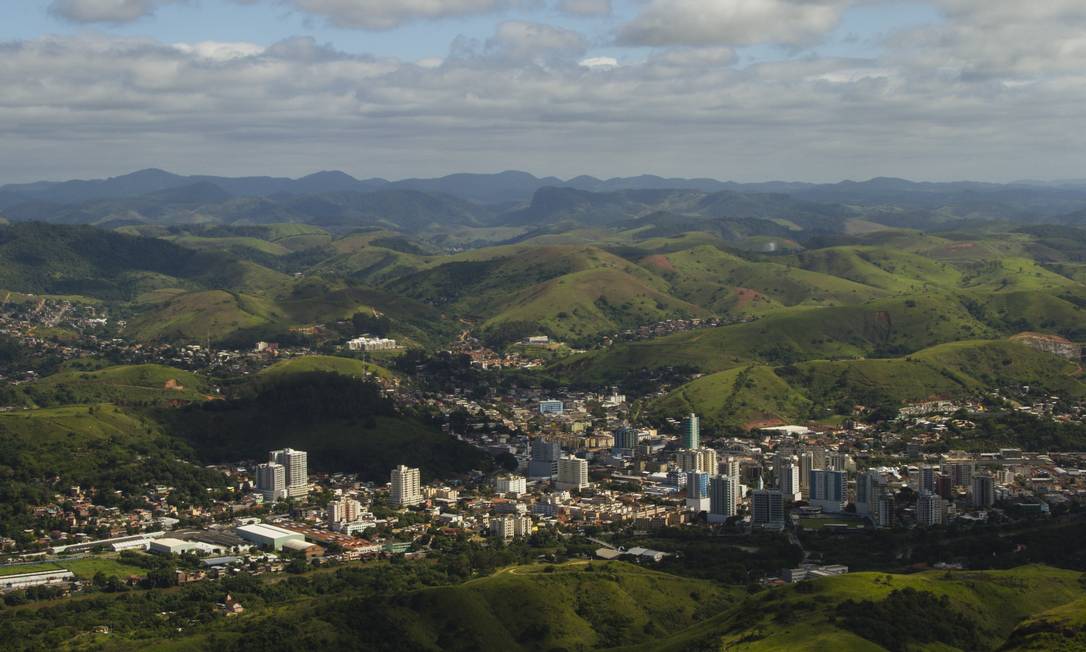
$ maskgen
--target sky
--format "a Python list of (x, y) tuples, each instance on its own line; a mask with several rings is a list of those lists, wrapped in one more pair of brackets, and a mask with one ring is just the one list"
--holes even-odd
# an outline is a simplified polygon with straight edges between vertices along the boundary
[(398, 178), (513, 169), (560, 177), (652, 174), (747, 181), (770, 180), (832, 181), (888, 176), (925, 180), (1065, 179), (1086, 177), (1086, 2), (1079, 0), (398, 0), (3, 0), (0, 8), (0, 183), (112, 176), (151, 166), (188, 174), (297, 176), (335, 168), (359, 177)]

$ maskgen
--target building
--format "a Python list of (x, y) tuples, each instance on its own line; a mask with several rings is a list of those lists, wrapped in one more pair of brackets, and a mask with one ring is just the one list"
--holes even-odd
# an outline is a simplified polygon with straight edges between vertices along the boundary
[(778, 479), (778, 486), (787, 501), (794, 502), (802, 499), (802, 492), (800, 486), (800, 468), (789, 461), (782, 464), (777, 471)]
[(737, 514), (739, 498), (738, 494), (739, 490), (737, 481), (729, 476), (718, 475), (711, 478), (709, 483), (710, 505), (708, 516), (709, 523), (723, 523)]
[(683, 419), (681, 433), (681, 447), (688, 450), (700, 448), (700, 419), (696, 414), (692, 413)]
[(262, 548), (278, 551), (290, 542), (297, 542), (294, 546), (287, 547), (295, 547), (299, 544), (305, 544), (305, 538), (303, 534), (273, 525), (260, 523), (235, 527), (235, 532), (243, 539)]
[(809, 478), (809, 497), (808, 502), (813, 506), (820, 507), (824, 512), (833, 513), (840, 513), (844, 511), (847, 503), (847, 473), (843, 471), (837, 471), (825, 469), (812, 469)]
[(972, 482), (975, 467), (973, 461), (952, 461), (943, 464), (942, 468), (943, 472), (950, 476), (952, 484), (955, 486), (970, 487)]
[(329, 503), (327, 507), (327, 519), (330, 525), (334, 525), (344, 523), (353, 523), (361, 518), (362, 511), (360, 502), (348, 497), (344, 497), (338, 500), (334, 500)]
[(508, 474), (504, 474), (496, 477), (495, 481), (497, 494), (506, 495), (512, 494), (518, 497), (527, 493), (527, 481), (523, 476)]
[(392, 470), (390, 481), (391, 485), (390, 500), (394, 507), (403, 507), (421, 504), (423, 498), (421, 487), (421, 474), (420, 469), (407, 467), (402, 464)]
[(740, 478), (741, 466), (738, 458), (732, 457), (727, 457), (719, 463), (719, 472), (732, 478), (739, 484)]
[(639, 442), (639, 438), (637, 430), (629, 426), (623, 426), (614, 431), (614, 450), (618, 453), (634, 451), (637, 447)]
[(858, 474), (856, 478), (855, 502), (857, 514), (871, 517), (873, 520), (877, 520), (878, 506), (878, 498), (880, 493), (881, 475), (876, 469), (869, 469), (864, 472)]
[(539, 412), (543, 415), (560, 415), (564, 413), (564, 403), (560, 400), (544, 400), (539, 402)]
[(286, 469), (282, 464), (271, 462), (257, 465), (256, 474), (257, 490), (261, 493), (266, 502), (273, 502), (286, 499), (287, 495)]
[(994, 484), (994, 479), (988, 475), (977, 475), (972, 477), (971, 492), (972, 505), (978, 509), (986, 509), (992, 507), (995, 501)]
[(378, 338), (362, 336), (347, 341), (346, 345), (349, 350), (354, 351), (366, 351), (364, 352), (394, 350), (399, 348), (395, 339)]
[(823, 467), (815, 465), (814, 454), (809, 452), (804, 452), (799, 455), (800, 487), (801, 496), (805, 498), (809, 496), (809, 490), (810, 474), (812, 470)]
[(561, 453), (561, 448), (559, 442), (548, 441), (541, 439), (532, 440), (528, 474), (530, 478), (551, 478), (557, 475), (558, 469), (557, 463)]
[(944, 521), (945, 507), (943, 498), (929, 491), (922, 491), (917, 499), (916, 510), (916, 517), (918, 525), (922, 527), (928, 527), (942, 524)]
[(927, 465), (919, 467), (916, 486), (917, 492), (935, 492), (936, 488), (936, 471), (934, 467)]
[(522, 537), (529, 536), (532, 531), (532, 521), (530, 517), (525, 515), (508, 515), (499, 517), (492, 518), (490, 522), (490, 532), (492, 536), (506, 540), (510, 540), (516, 537)]
[(15, 574), (0, 576), (0, 592), (17, 591), (39, 586), (58, 585), (72, 582), (76, 579), (74, 574), (67, 570), (59, 569), (53, 570)]
[(757, 490), (751, 493), (751, 524), (766, 527), (783, 527), (785, 523), (784, 500), (784, 493), (779, 490)]
[(713, 475), (718, 474), (718, 459), (716, 451), (710, 448), (699, 448), (690, 450), (681, 450), (676, 453), (676, 464), (680, 471), (686, 472), (693, 471), (701, 471)]
[(884, 488), (881, 489), (877, 499), (876, 525), (881, 528), (892, 528), (896, 523), (896, 503), (894, 495), (888, 490)]
[(689, 511), (695, 512), (708, 511), (710, 507), (709, 489), (711, 474), (700, 470), (692, 470), (686, 474), (686, 506)]
[(269, 462), (277, 463), (283, 466), (285, 470), (286, 490), (287, 496), (292, 498), (305, 497), (309, 491), (307, 460), (307, 452), (286, 448), (269, 452)]
[(587, 460), (571, 456), (563, 457), (558, 460), (558, 470), (557, 487), (562, 490), (566, 490), (581, 489), (589, 486), (588, 475), (588, 464)]

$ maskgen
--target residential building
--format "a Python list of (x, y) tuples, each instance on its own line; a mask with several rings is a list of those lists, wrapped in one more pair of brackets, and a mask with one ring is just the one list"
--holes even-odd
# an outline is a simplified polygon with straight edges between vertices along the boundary
[(975, 466), (972, 461), (965, 461), (957, 460), (944, 463), (942, 468), (943, 472), (950, 476), (953, 486), (971, 487)]
[(878, 498), (880, 493), (881, 475), (876, 469), (869, 469), (856, 475), (856, 510), (858, 514), (871, 517), (873, 521), (877, 520), (878, 508)]
[(530, 478), (552, 478), (558, 473), (558, 460), (561, 455), (561, 447), (558, 442), (536, 439), (531, 442), (531, 457), (529, 463), (528, 474)]
[(564, 413), (564, 403), (560, 400), (544, 400), (539, 402), (539, 412), (543, 415), (560, 415)]
[(929, 491), (922, 491), (917, 499), (916, 510), (916, 517), (918, 525), (922, 527), (928, 527), (942, 524), (944, 522), (945, 508), (944, 499), (936, 494)]
[(339, 499), (331, 501), (327, 507), (327, 519), (330, 524), (351, 523), (359, 520), (362, 512), (361, 505), (358, 501), (348, 497), (343, 497)]
[(896, 522), (896, 501), (894, 495), (887, 489), (881, 487), (877, 500), (876, 525), (881, 528), (893, 528)]
[(737, 514), (739, 499), (738, 493), (739, 489), (737, 481), (729, 476), (718, 475), (711, 478), (709, 483), (710, 507), (708, 517), (709, 523), (723, 523)]
[(784, 499), (790, 502), (795, 502), (802, 499), (802, 492), (800, 486), (800, 467), (793, 464), (790, 461), (785, 463), (777, 470), (778, 480), (778, 486), (784, 496)]
[(626, 452), (631, 452), (635, 450), (639, 442), (639, 438), (637, 430), (629, 426), (624, 426), (614, 430), (614, 450), (619, 453)]
[(285, 470), (285, 476), (287, 496), (292, 498), (305, 497), (309, 491), (307, 460), (307, 452), (287, 448), (279, 450), (274, 450), (269, 452), (269, 462), (281, 464)]
[(689, 450), (681, 450), (676, 453), (676, 464), (680, 471), (686, 472), (693, 471), (702, 471), (711, 475), (718, 473), (718, 460), (716, 451), (709, 448), (700, 448)]
[(692, 470), (686, 474), (686, 506), (689, 511), (697, 512), (708, 511), (710, 507), (709, 490), (710, 479), (711, 475), (709, 473), (699, 470)]
[(825, 469), (812, 469), (809, 478), (809, 496), (808, 501), (812, 506), (821, 507), (824, 512), (837, 513), (843, 512), (847, 503), (847, 473), (843, 471), (837, 471)]
[(785, 522), (784, 503), (784, 493), (779, 490), (757, 490), (751, 493), (751, 524), (756, 525), (774, 527), (783, 527)]
[(692, 413), (684, 418), (682, 425), (680, 443), (682, 448), (690, 450), (700, 448), (700, 419), (696, 414)]
[(589, 485), (588, 466), (587, 460), (571, 456), (561, 457), (558, 461), (558, 470), (557, 487), (562, 490), (570, 490), (586, 488)]
[(266, 502), (273, 502), (286, 499), (287, 495), (286, 469), (282, 464), (271, 462), (256, 466), (256, 486)]
[(352, 351), (366, 351), (364, 352), (394, 350), (399, 348), (395, 339), (369, 337), (363, 336), (346, 341), (347, 348)]
[(402, 464), (392, 470), (390, 481), (391, 486), (390, 501), (394, 507), (403, 507), (417, 505), (422, 502), (423, 498), (421, 487), (421, 474), (420, 469), (407, 467)]
[(992, 507), (995, 501), (994, 480), (990, 475), (974, 475), (971, 480), (971, 497), (973, 506), (978, 509), (986, 509)]
[(496, 477), (495, 482), (495, 488), (497, 494), (506, 495), (512, 494), (518, 497), (527, 493), (527, 481), (523, 476), (508, 474), (504, 474)]
[(923, 465), (918, 470), (918, 475), (916, 485), (917, 492), (923, 492), (925, 491), (934, 493), (936, 489), (936, 471), (934, 467), (927, 465)]

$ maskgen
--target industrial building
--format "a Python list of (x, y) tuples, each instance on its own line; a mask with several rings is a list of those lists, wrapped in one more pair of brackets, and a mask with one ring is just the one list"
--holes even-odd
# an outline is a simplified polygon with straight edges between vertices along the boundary
[[(278, 551), (283, 549), (286, 544), (293, 541), (305, 544), (305, 538), (303, 534), (269, 524), (260, 523), (236, 527), (235, 532), (242, 538), (259, 547)], [(293, 545), (287, 549), (293, 549)]]

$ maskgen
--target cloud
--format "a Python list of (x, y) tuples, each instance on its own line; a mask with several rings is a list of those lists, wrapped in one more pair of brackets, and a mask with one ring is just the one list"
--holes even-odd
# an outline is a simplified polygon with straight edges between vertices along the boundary
[(586, 52), (588, 45), (584, 37), (575, 31), (543, 24), (519, 21), (507, 21), (498, 25), (494, 36), (486, 42), (487, 50), (490, 55), (514, 62), (541, 61), (555, 59), (575, 59), (580, 57)]
[(53, 0), (48, 7), (50, 13), (65, 20), (80, 23), (128, 23), (153, 14), (159, 7), (180, 2), (185, 0)]
[(618, 34), (619, 43), (632, 46), (719, 45), (746, 45), (764, 43), (795, 45), (808, 43), (836, 27), (844, 10), (856, 0), (651, 0), (646, 8), (632, 20), (621, 27)]
[(564, 13), (576, 16), (603, 16), (610, 15), (612, 11), (612, 5), (611, 0), (560, 0), (557, 6), (559, 10)]
[(301, 11), (325, 18), (332, 24), (342, 27), (382, 30), (391, 29), (410, 22), (489, 13), (505, 9), (512, 4), (514, 0), (288, 0), (292, 5)]
[(446, 57), (415, 62), (347, 53), (311, 38), (292, 38), (267, 46), (248, 43), (177, 43), (95, 34), (44, 37), (0, 44), (0, 141), (4, 142), (0, 178), (6, 181), (111, 174), (154, 165), (184, 172), (297, 174), (336, 167), (361, 175), (410, 176), (516, 168), (554, 174), (658, 174), (746, 179), (792, 178), (828, 180), (882, 175), (921, 178), (1064, 178), (1086, 165), (1086, 135), (1081, 128), (1081, 108), (1086, 102), (1086, 17), (1071, 4), (1047, 10), (1024, 8), (1016, 14), (1009, 3), (945, 1), (941, 22), (890, 37), (882, 54), (868, 58), (799, 57), (739, 66), (731, 47), (718, 45), (673, 47), (649, 53), (642, 61), (624, 54), (621, 65), (591, 49), (577, 32), (533, 23), (507, 20), (482, 41), (459, 40)]

